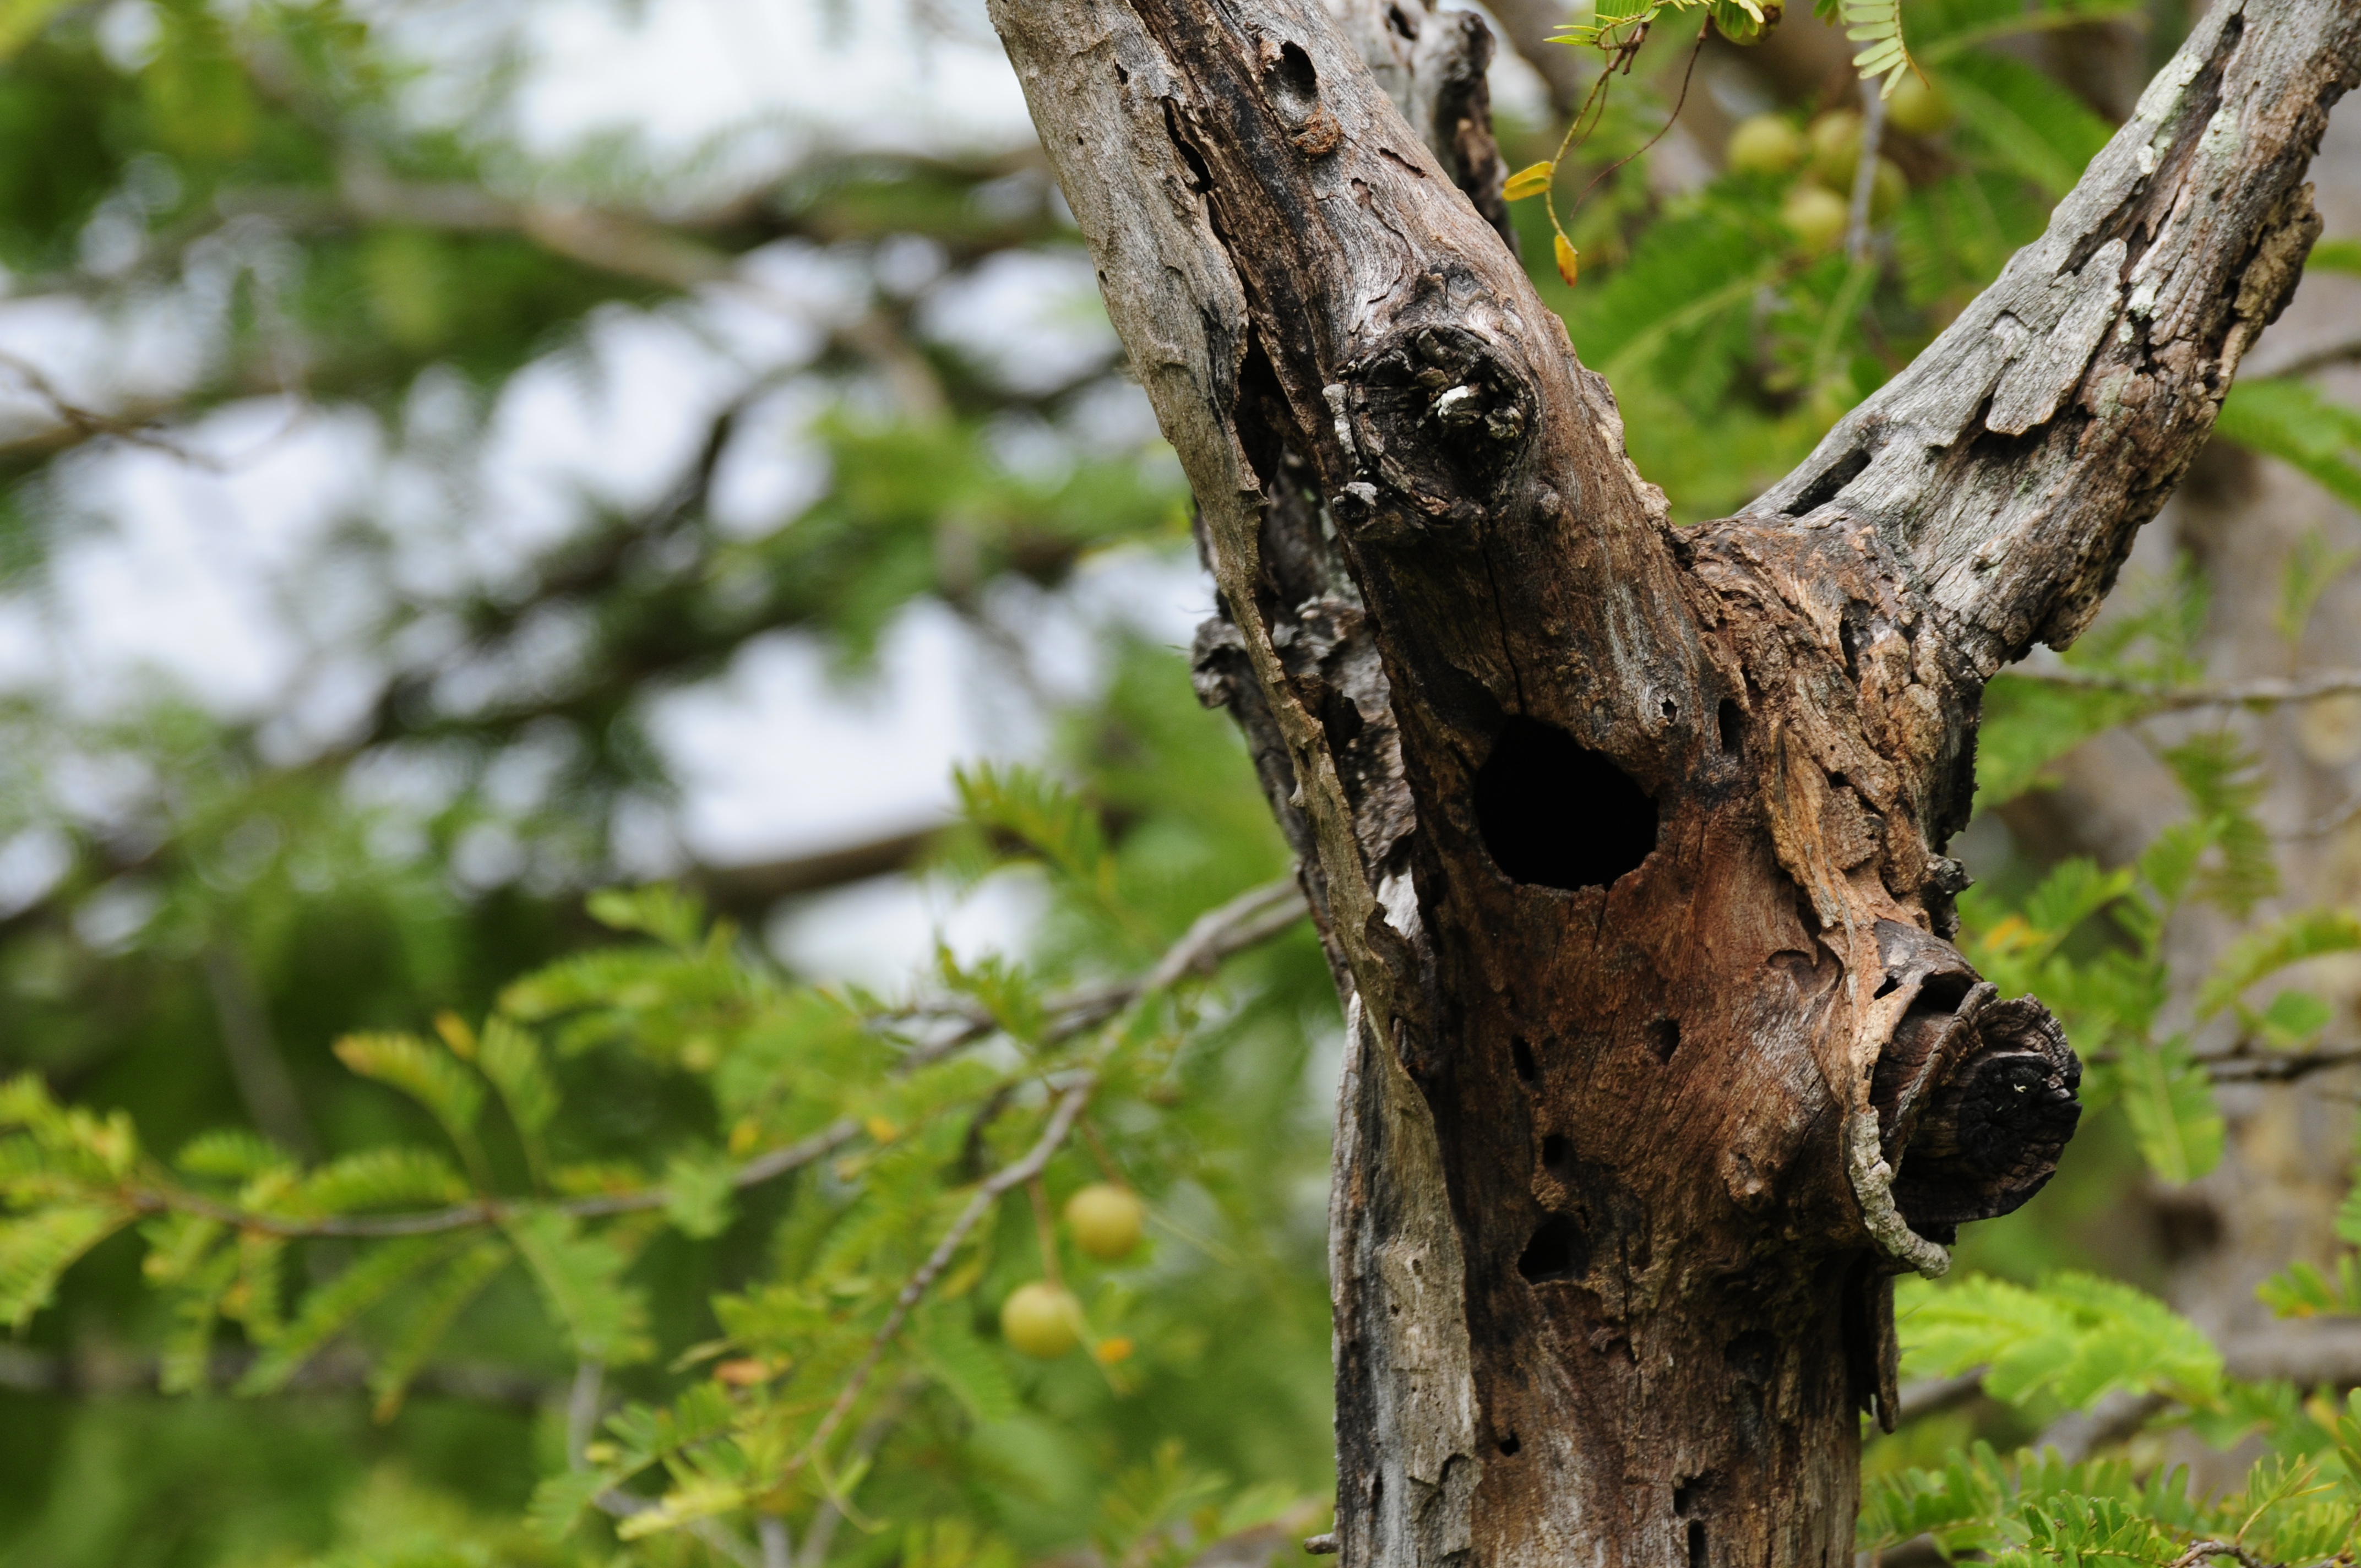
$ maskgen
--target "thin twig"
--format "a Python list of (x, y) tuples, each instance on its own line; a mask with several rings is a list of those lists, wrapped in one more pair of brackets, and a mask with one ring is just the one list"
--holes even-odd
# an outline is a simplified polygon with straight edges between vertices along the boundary
[(2011, 677), (2057, 685), (2134, 696), (2147, 700), (2160, 712), (2201, 707), (2302, 703), (2340, 696), (2361, 695), (2361, 670), (2327, 671), (2291, 678), (2265, 678), (2188, 685), (2161, 685), (2120, 675), (2067, 666), (2037, 669), (2013, 667), (2002, 673)]
[[(589, 1196), (548, 1204), (489, 1198), (418, 1213), (355, 1217), (338, 1216), (302, 1219), (259, 1213), (178, 1190), (132, 1189), (125, 1199), (142, 1213), (186, 1212), (268, 1234), (293, 1238), (383, 1238), (437, 1234), (500, 1224), (528, 1212), (549, 1210), (576, 1218), (596, 1218), (662, 1209), (669, 1200), (668, 1189), (655, 1187), (629, 1192)], [(741, 1190), (818, 1160), (860, 1135), (860, 1125), (847, 1118), (807, 1138), (749, 1161), (732, 1173), (732, 1187)]]
[[(908, 1400), (926, 1380), (915, 1377), (906, 1379), (857, 1431), (848, 1455), (855, 1463), (872, 1459), (899, 1420)], [(796, 1559), (797, 1568), (821, 1568), (827, 1560), (837, 1526), (845, 1516), (834, 1497), (824, 1498), (816, 1508), (801, 1551)]]
[(104, 435), (166, 454), (194, 466), (217, 470), (221, 466), (215, 459), (192, 452), (155, 433), (147, 426), (119, 419), (82, 406), (67, 398), (38, 366), (8, 351), (0, 350), (0, 366), (13, 372), (38, 400), (47, 404), (50, 413), (59, 422), (86, 435)]
[(1877, 165), (1886, 115), (1885, 100), (1873, 81), (1864, 78), (1860, 84), (1864, 105), (1860, 152), (1850, 198), (1846, 254), (1855, 267), (1867, 263), (1870, 255), (1871, 222)]
[[(1170, 988), (1191, 973), (1210, 973), (1223, 959), (1257, 946), (1291, 927), (1306, 912), (1300, 890), (1290, 877), (1256, 887), (1200, 916), (1151, 969), (1132, 980), (1083, 986), (1050, 1001), (1046, 1010), (1051, 1021), (1044, 1031), (1044, 1042), (1055, 1044), (1106, 1020), (1144, 996)], [(927, 1066), (997, 1030), (998, 1022), (986, 1009), (967, 1001), (924, 1003), (882, 1016), (881, 1021), (913, 1021), (932, 1018), (957, 1020), (960, 1026), (946, 1036), (913, 1048), (898, 1065), (906, 1071)]]
[[(654, 1186), (626, 1192), (590, 1195), (547, 1204), (486, 1197), (438, 1210), (386, 1215), (299, 1218), (260, 1213), (175, 1189), (133, 1188), (123, 1199), (141, 1213), (183, 1212), (281, 1237), (378, 1239), (437, 1234), (502, 1224), (511, 1219), (546, 1209), (578, 1220), (661, 1210), (670, 1201), (667, 1188)], [(1200, 916), (1151, 969), (1133, 980), (1081, 987), (1049, 1002), (1045, 1043), (1057, 1044), (1101, 1023), (1144, 997), (1170, 988), (1191, 974), (1210, 972), (1224, 959), (1269, 939), (1300, 920), (1306, 910), (1296, 884), (1290, 879), (1259, 886)], [(742, 1190), (820, 1160), (862, 1135), (861, 1124), (845, 1117), (799, 1141), (751, 1158), (732, 1171), (731, 1187)], [(895, 1068), (905, 1073), (942, 1058), (994, 1033), (997, 1022), (972, 1004), (961, 1003), (915, 1008), (889, 1017), (952, 1017), (961, 1025), (948, 1036), (910, 1051)]]
[(2279, 378), (2301, 377), (2324, 368), (2361, 359), (2361, 338), (2334, 344), (2297, 356), (2279, 366), (2248, 372), (2249, 376), (2257, 378)]
[(1027, 1155), (983, 1182), (933, 1251), (898, 1293), (884, 1323), (878, 1329), (862, 1358), (790, 1469), (797, 1469), (819, 1453), (852, 1409), (893, 1340), (897, 1336), (915, 1306), (949, 1265), (969, 1235), (1004, 1193), (1038, 1177), (1066, 1140), (1095, 1089), (1096, 1078), (1087, 1073), (1064, 1089), (1041, 1135)]
[(1685, 70), (1678, 96), (1664, 126), (1642, 146), (1607, 166), (1585, 186), (1567, 211), (1568, 219), (1578, 214), (1588, 196), (1597, 186), (1630, 162), (1649, 151), (1666, 136), (1676, 123), (1684, 106), (1696, 65), (1712, 28), (1709, 22), (1700, 31)]
[(569, 1468), (580, 1471), (591, 1467), (586, 1451), (596, 1431), (603, 1402), (603, 1363), (596, 1359), (586, 1359), (579, 1363), (570, 1388), (566, 1410), (566, 1450)]
[[(2227, 1049), (2197, 1056), (2194, 1060), (2216, 1084), (2289, 1082), (2341, 1068), (2361, 1065), (2361, 1047), (2339, 1047), (2290, 1051), (2257, 1049), (2252, 1038), (2242, 1038)], [(2114, 1066), (2122, 1060), (2121, 1052), (2100, 1050), (2088, 1053), (2083, 1059), (2092, 1066)]]

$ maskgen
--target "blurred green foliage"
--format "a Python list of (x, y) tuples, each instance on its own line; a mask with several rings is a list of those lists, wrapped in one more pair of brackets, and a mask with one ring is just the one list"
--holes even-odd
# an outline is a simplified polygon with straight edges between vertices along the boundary
[[(675, 790), (646, 727), (653, 696), (713, 676), (761, 637), (811, 637), (857, 672), (909, 606), (939, 603), (987, 633), (1006, 595), (1056, 593), (1093, 556), (1181, 550), (1187, 512), (1169, 462), (1093, 422), (1121, 375), (1106, 352), (1048, 387), (930, 327), (925, 306), (1010, 257), (1071, 257), (1077, 244), (1034, 158), (821, 152), (737, 185), (612, 148), (541, 167), (505, 137), (500, 70), (471, 118), (423, 126), (401, 108), (412, 74), (356, 6), (147, 1), (0, 7), (0, 255), (16, 293), (120, 320), (161, 300), (203, 345), (181, 385), (90, 410), (10, 364), (46, 417), (0, 443), (0, 600), (38, 608), (80, 530), (79, 467), (140, 445), (184, 455), (207, 414), (258, 398), (357, 415), (389, 452), (448, 483), (432, 521), (364, 501), (309, 571), (392, 585), (335, 629), (370, 696), (336, 735), (296, 746), (161, 689), (97, 706), (38, 688), (0, 701), (0, 843), (51, 852), (62, 868), (0, 919), (0, 1564), (544, 1564), (741, 1561), (968, 1568), (1093, 1552), (1106, 1565), (1180, 1564), (1217, 1540), (1249, 1556), (1320, 1528), (1330, 1486), (1324, 1099), (1339, 1024), (1325, 963), (1287, 904), (1285, 854), (1228, 724), (1198, 709), (1174, 651), (1113, 634), (1093, 694), (1060, 707), (1046, 765), (962, 770), (963, 824), (929, 845), (923, 869), (952, 892), (1020, 884), (1040, 911), (1014, 950), (939, 964), (908, 995), (810, 983), (749, 935), (772, 902), (703, 867), (675, 886), (611, 893), (618, 811)], [(2300, 909), (2254, 926), (2210, 977), (2173, 976), (2163, 932), (2195, 904), (2244, 922), (2277, 885), (2250, 758), (2221, 735), (2169, 752), (2190, 812), (2130, 867), (2010, 865), (1964, 905), (1978, 964), (2058, 1007), (2092, 1066), (2085, 1131), (2041, 1201), (1969, 1236), (1959, 1283), (1904, 1294), (1912, 1375), (1993, 1367), (1982, 1403), (1872, 1443), (1864, 1548), (1922, 1534), (2004, 1561), (2169, 1561), (2210, 1530), (2287, 1561), (2350, 1541), (2361, 1418), (2304, 1389), (2235, 1382), (2197, 1332), (2143, 1292), (2157, 1266), (2109, 1222), (2129, 1184), (2202, 1175), (2223, 1138), (2206, 1069), (2160, 1020), (2177, 984), (2268, 1055), (2319, 1049), (2332, 1011), (2279, 972), (2361, 941), (2347, 912)], [(1743, 504), (1935, 334), (2039, 226), (2109, 128), (2026, 39), (2142, 14), (2130, 4), (1908, 0), (1902, 28), (1948, 112), (1889, 143), (1907, 185), (1860, 262), (1806, 240), (1784, 215), (1811, 169), (1728, 172), (1667, 195), (1635, 155), (1661, 126), (1696, 24), (1667, 18), (1571, 157), (1582, 286), (1535, 279), (1621, 400), (1632, 455), (1688, 521)], [(594, 323), (626, 312), (675, 322), (782, 248), (861, 280), (807, 360), (738, 366), (663, 496), (636, 510), (584, 496), (567, 531), (508, 575), (406, 571), (417, 550), (456, 549), (495, 505), (463, 482), (516, 378), (555, 365), (594, 376)], [(2207, 586), (2193, 569), (2135, 589), (2066, 661), (2076, 684), (2006, 674), (1989, 691), (1980, 772), (1987, 809), (2041, 787), (2051, 762), (2198, 682)], [(2154, 1466), (2002, 1455), (2057, 1415), (2125, 1391), (2158, 1398), (2158, 1423), (2268, 1450), (2241, 1497), (2191, 1503)], [(2298, 378), (2240, 385), (2222, 429), (2350, 498), (2356, 416)], [(718, 515), (717, 478), (785, 389), (808, 394), (818, 488), (752, 527)], [(1073, 1190), (1114, 1179), (1147, 1200), (1150, 1239), (1115, 1263), (1083, 1256), (1055, 1217)], [(1077, 1292), (1089, 1348), (1038, 1363), (1004, 1343), (1000, 1302), (1046, 1275)], [(2290, 1316), (2361, 1312), (2361, 1266), (2351, 1254), (2266, 1287)], [(1790, 91), (1773, 112), (1804, 133), (1851, 102), (1848, 82)], [(2322, 547), (2285, 596), (2291, 642), (2339, 562)], [(459, 874), (485, 833), (516, 847), (514, 872)], [(887, 286), (893, 247), (917, 243), (935, 280)], [(1224, 908), (1204, 960), (1158, 968)], [(1562, 127), (1507, 127), (1512, 151), (1545, 155)], [(437, 780), (422, 804), (371, 785), (392, 774)], [(554, 758), (521, 805), (502, 769)], [(1519, 205), (1529, 258), (1548, 256), (1546, 220)], [(1041, 1149), (1039, 1183), (984, 1187)]]

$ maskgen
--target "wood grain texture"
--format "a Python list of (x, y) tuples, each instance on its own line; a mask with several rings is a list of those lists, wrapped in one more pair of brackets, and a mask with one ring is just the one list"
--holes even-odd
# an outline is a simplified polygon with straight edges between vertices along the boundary
[(1467, 75), (1482, 53), (1472, 21), (1349, 0), (994, 0), (993, 15), (1095, 261), (1109, 312), (1193, 487), (1221, 611), (1197, 640), (1199, 694), (1236, 716), (1299, 867), (1349, 1012), (1332, 1212), (1341, 1552), (1360, 1564), (1849, 1563), (1861, 1409), (1894, 1412), (1893, 1273), (1942, 1270), (1956, 1224), (2009, 1210), (2039, 1189), (2072, 1129), (2079, 1065), (2037, 1003), (1999, 1003), (1949, 943), (1962, 871), (1941, 849), (1968, 814), (1981, 685), (1999, 662), (2087, 620), (2126, 541), (2187, 462), (2251, 333), (2282, 301), (2310, 237), (2297, 183), (2326, 104), (2352, 77), (2361, 16), (2336, 0), (2218, 5), (2051, 227), (1894, 389), (1846, 422), (1797, 474), (1737, 518), (1681, 530), (1625, 456), (1620, 414), (1479, 207), (1499, 162)]

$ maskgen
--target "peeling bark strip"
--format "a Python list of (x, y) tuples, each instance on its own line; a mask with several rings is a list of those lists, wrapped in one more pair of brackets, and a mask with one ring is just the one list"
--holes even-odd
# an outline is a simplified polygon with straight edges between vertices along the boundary
[(1894, 1411), (1892, 1274), (1941, 1270), (1957, 1224), (2012, 1210), (2045, 1181), (2074, 1124), (2079, 1065), (2037, 1003), (1999, 1002), (1948, 942), (1964, 872), (1940, 851), (1968, 814), (1981, 685), (2000, 665), (2086, 624), (2128, 543), (2202, 443), (2240, 355), (2290, 291), (2316, 225), (2299, 181), (2331, 103), (2355, 80), (2361, 14), (2348, 0), (2220, 0), (2037, 244), (1906, 373), (1838, 428), (1801, 470), (1737, 518), (1679, 531), (1624, 455), (1619, 411), (1501, 243), (1477, 24), (1394, 0), (994, 0), (994, 16), (1095, 262), (1109, 312), (1191, 481), (1223, 613), (1199, 635), (1197, 687), (1244, 727), (1349, 1004), (1332, 1212), (1341, 1552), (1361, 1565), (1849, 1563), (1861, 1409)]

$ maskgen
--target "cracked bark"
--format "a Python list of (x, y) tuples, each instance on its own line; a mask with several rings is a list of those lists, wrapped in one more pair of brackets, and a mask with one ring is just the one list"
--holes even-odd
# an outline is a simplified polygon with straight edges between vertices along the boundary
[(1911, 368), (1837, 429), (1797, 473), (1737, 517), (1679, 531), (1624, 455), (1620, 415), (1487, 220), (1481, 102), (1440, 89), (1484, 47), (1468, 23), (1354, 0), (994, 0), (994, 16), (1095, 262), (1108, 310), (1191, 479), (1222, 612), (1198, 640), (1199, 692), (1239, 718), (1349, 1004), (1332, 1212), (1341, 1549), (1348, 1563), (1839, 1563), (1850, 1561), (1861, 1409), (1893, 1410), (1892, 1274), (1942, 1269), (1957, 1223), (2009, 1211), (2040, 1186), (2073, 1125), (2078, 1064), (2037, 1003), (1997, 1002), (1948, 941), (1963, 872), (1941, 848), (1967, 817), (1982, 682), (2039, 639), (2070, 640), (2206, 433), (2241, 353), (2283, 302), (2316, 227), (2299, 181), (2327, 106), (2354, 79), (2361, 15), (2334, 0), (2215, 6), (2033, 247)]

